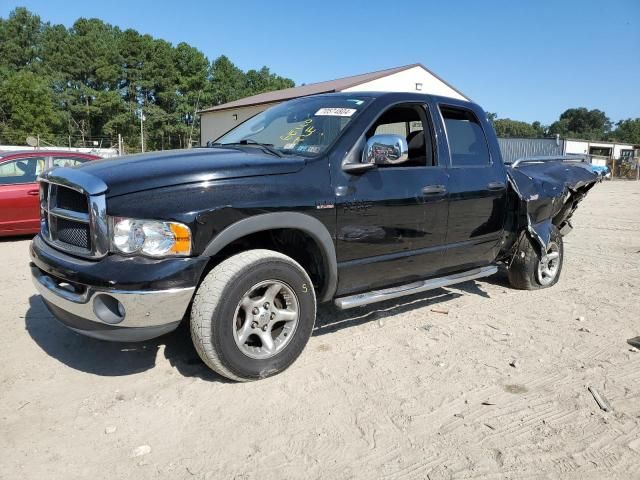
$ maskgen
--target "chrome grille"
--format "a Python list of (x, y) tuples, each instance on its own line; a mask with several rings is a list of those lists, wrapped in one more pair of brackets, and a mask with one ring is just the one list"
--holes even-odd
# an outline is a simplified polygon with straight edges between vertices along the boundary
[(103, 194), (90, 195), (80, 186), (75, 185), (62, 178), (56, 177), (54, 182), (45, 176), (40, 179), (41, 235), (46, 242), (59, 249), (75, 255), (90, 258), (98, 258), (104, 256), (108, 251), (108, 239), (107, 235), (105, 198)]
[(81, 248), (89, 250), (90, 248), (89, 229), (89, 225), (84, 223), (68, 220), (64, 218), (57, 218), (56, 223), (56, 229), (57, 237), (59, 242), (66, 243)]
[(89, 214), (87, 196), (70, 188), (58, 187), (56, 197), (56, 207), (59, 208), (76, 212)]

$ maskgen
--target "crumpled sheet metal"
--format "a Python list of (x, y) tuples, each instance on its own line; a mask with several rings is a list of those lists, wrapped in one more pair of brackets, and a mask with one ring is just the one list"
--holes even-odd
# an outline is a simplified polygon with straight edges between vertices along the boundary
[(543, 251), (546, 252), (553, 226), (561, 228), (568, 222), (578, 204), (584, 197), (588, 191), (597, 181), (597, 175), (581, 165), (558, 161), (522, 164), (515, 168), (507, 167), (507, 172), (509, 183), (522, 202), (522, 207), (526, 210), (527, 223), (526, 227), (533, 238), (537, 240)]

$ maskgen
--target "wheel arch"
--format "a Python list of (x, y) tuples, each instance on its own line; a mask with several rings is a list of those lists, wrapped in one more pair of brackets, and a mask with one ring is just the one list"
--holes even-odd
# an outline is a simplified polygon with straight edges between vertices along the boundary
[(202, 256), (212, 257), (219, 253), (227, 246), (238, 240), (256, 233), (273, 230), (285, 229), (298, 230), (311, 237), (321, 252), (325, 277), (317, 299), (322, 302), (332, 300), (337, 287), (337, 261), (334, 241), (325, 225), (315, 218), (306, 214), (295, 212), (274, 212), (252, 216), (238, 221), (226, 227), (210, 241), (204, 250)]

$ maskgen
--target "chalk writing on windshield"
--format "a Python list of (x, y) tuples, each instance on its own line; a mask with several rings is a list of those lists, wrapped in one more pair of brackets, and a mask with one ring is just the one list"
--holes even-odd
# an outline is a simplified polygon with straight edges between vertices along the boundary
[(292, 129), (285, 135), (280, 136), (280, 139), (291, 144), (295, 145), (301, 142), (306, 138), (314, 134), (317, 130), (313, 125), (313, 119), (308, 119), (296, 127)]

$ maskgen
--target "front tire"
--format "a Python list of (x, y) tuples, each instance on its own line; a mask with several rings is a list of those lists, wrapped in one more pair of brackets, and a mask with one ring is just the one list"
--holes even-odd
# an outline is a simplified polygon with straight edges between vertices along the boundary
[(557, 283), (560, 277), (563, 263), (563, 239), (558, 229), (554, 225), (545, 254), (541, 257), (538, 249), (529, 235), (524, 234), (520, 240), (514, 257), (508, 270), (508, 278), (512, 287), (525, 290), (534, 290), (551, 287)]
[(308, 274), (296, 261), (278, 252), (267, 250), (250, 250), (233, 256), (222, 262), (209, 272), (199, 287), (193, 302), (191, 317), (191, 336), (197, 352), (206, 365), (224, 377), (238, 381), (256, 380), (276, 374), (288, 368), (300, 355), (310, 336), (314, 325), (316, 313), (316, 301), (314, 289)]

